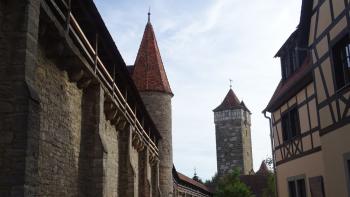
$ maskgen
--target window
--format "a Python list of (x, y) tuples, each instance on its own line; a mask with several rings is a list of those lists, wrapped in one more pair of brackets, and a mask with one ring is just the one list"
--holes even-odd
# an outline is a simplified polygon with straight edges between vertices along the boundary
[(333, 47), (333, 52), (332, 50), (333, 56), (334, 75), (336, 88), (338, 90), (342, 88), (350, 82), (350, 42), (349, 35), (347, 35), (342, 39)]
[(296, 186), (295, 181), (289, 181), (288, 184), (289, 189), (289, 193), (290, 197), (297, 197), (296, 190)]
[(298, 110), (296, 107), (291, 110), (283, 115), (282, 118), (283, 141), (287, 141), (295, 137), (300, 134), (300, 128), (299, 121)]
[(304, 179), (299, 179), (301, 180), (297, 180), (297, 189), (298, 197), (306, 197), (306, 196), (305, 180)]
[(298, 67), (297, 62), (296, 52), (295, 51), (293, 47), (285, 51), (285, 54), (281, 57), (281, 61), (283, 72), (282, 70), (283, 79), (287, 79), (291, 74), (295, 72)]
[(303, 178), (300, 178), (296, 179), (288, 181), (289, 197), (306, 197), (306, 192), (305, 179)]

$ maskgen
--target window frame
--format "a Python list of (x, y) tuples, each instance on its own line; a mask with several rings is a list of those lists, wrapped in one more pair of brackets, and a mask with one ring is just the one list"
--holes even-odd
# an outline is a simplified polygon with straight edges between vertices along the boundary
[(297, 176), (287, 178), (288, 191), (288, 195), (289, 197), (293, 197), (290, 190), (290, 183), (294, 183), (295, 193), (295, 197), (301, 197), (298, 192), (299, 192), (299, 190), (298, 181), (303, 180), (304, 182), (305, 193), (305, 197), (308, 197), (308, 188), (309, 190), (307, 180), (305, 175), (299, 175)]
[(295, 45), (292, 45), (286, 49), (284, 53), (280, 58), (282, 69), (282, 78), (285, 80), (289, 78), (299, 67), (297, 59), (298, 54), (297, 53), (295, 49)]
[[(282, 136), (283, 142), (288, 142), (300, 136), (301, 134), (300, 124), (299, 109), (296, 104), (293, 106), (288, 109), (288, 110), (281, 115), (282, 132)], [(292, 115), (296, 115), (295, 117)], [(294, 113), (295, 111), (295, 114), (291, 114)], [(294, 128), (294, 129), (291, 128), (295, 127)], [(291, 119), (293, 118), (294, 120)]]
[[(347, 59), (347, 65), (343, 64), (344, 60), (339, 60), (339, 59), (342, 54), (341, 54), (344, 50), (344, 48), (349, 50), (348, 52), (350, 52), (350, 33), (350, 32), (345, 32), (341, 33), (335, 41), (333, 41), (332, 47), (330, 51), (330, 55), (333, 73), (333, 78), (334, 88), (337, 92), (349, 86), (350, 86), (350, 53), (348, 55), (348, 56), (344, 58)], [(339, 69), (343, 72), (341, 73), (343, 82), (344, 84), (340, 87), (338, 80), (337, 82), (338, 77), (337, 76), (341, 74), (337, 74), (338, 68), (340, 65), (342, 69)], [(348, 67), (348, 71), (346, 71), (347, 69)]]

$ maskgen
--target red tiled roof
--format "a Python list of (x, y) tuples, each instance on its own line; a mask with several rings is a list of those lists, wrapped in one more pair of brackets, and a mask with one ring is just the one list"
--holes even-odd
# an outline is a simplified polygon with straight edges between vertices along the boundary
[(180, 180), (188, 183), (195, 186), (200, 188), (211, 193), (212, 191), (205, 185), (190, 178), (178, 172), (177, 173)]
[(135, 62), (132, 77), (135, 83), (135, 84), (139, 91), (157, 91), (172, 94), (172, 93), (166, 74), (157, 43), (154, 31), (151, 23), (149, 21), (145, 28), (144, 34), (142, 40)]
[(230, 89), (223, 101), (218, 107), (213, 110), (215, 112), (224, 110), (229, 109), (240, 107), (242, 107), (242, 106), (239, 100), (235, 94), (232, 89)]
[(267, 166), (265, 162), (263, 161), (261, 164), (260, 168), (259, 169), (256, 173), (256, 175), (266, 175), (266, 176), (270, 174), (271, 174), (271, 173)]
[[(307, 85), (303, 83), (309, 83), (309, 80), (305, 80), (306, 77), (311, 76), (310, 74), (312, 70), (312, 61), (310, 56), (307, 56), (302, 65), (299, 69), (288, 78), (284, 81), (281, 80), (274, 93), (269, 103), (264, 111), (268, 111), (270, 112), (281, 105), (292, 96), (298, 92), (294, 92), (300, 90), (297, 88), (303, 88), (303, 86), (296, 88), (300, 82), (303, 85)], [(312, 81), (312, 76), (311, 78), (309, 77)]]

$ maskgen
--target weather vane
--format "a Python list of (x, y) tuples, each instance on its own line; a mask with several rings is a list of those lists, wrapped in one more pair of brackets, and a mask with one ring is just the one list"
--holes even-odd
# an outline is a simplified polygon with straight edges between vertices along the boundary
[(230, 79), (229, 78), (230, 84), (230, 89), (232, 89), (232, 81), (234, 80)]
[(149, 5), (148, 18), (148, 22), (150, 22), (151, 8)]

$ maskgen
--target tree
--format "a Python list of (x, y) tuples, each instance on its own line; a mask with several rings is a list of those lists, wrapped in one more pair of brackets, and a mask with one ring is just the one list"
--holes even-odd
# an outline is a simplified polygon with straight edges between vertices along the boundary
[[(274, 173), (270, 173), (267, 178), (267, 186), (263, 191), (263, 197), (275, 197), (276, 195), (276, 188), (275, 175)], [(270, 157), (269, 157), (265, 159), (265, 163), (269, 166), (270, 169), (273, 169), (273, 159)]]
[(273, 159), (271, 157), (267, 157), (265, 160), (265, 162), (270, 169), (273, 169)]
[(217, 187), (218, 181), (218, 175), (216, 172), (215, 175), (210, 179), (212, 180), (206, 180), (204, 184), (208, 187), (212, 189), (213, 190)]
[(239, 170), (234, 170), (233, 172), (225, 176), (220, 179), (214, 195), (216, 197), (253, 197), (253, 195), (248, 186), (246, 186), (242, 181), (241, 183), (240, 178), (239, 179), (240, 174)]
[(263, 191), (263, 197), (276, 197), (276, 190), (275, 177), (273, 173), (272, 173), (268, 175), (267, 182), (267, 186)]
[(198, 182), (203, 184), (203, 182), (201, 178), (197, 176), (197, 174), (195, 171), (193, 178), (192, 179)]

